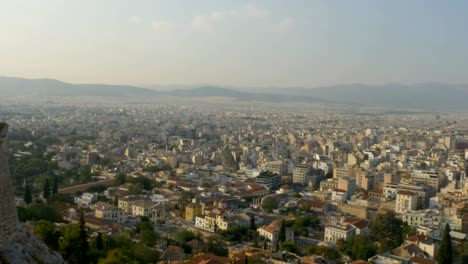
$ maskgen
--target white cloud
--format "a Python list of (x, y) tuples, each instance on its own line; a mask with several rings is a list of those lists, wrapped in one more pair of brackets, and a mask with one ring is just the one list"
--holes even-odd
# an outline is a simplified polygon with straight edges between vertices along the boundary
[(193, 17), (192, 22), (192, 28), (197, 31), (205, 32), (209, 32), (213, 30), (216, 24), (220, 22), (225, 19), (236, 17), (263, 17), (269, 14), (268, 10), (259, 8), (253, 4), (249, 4), (244, 7), (237, 9), (224, 10), (218, 11), (214, 11), (206, 15), (200, 15)]
[(152, 23), (153, 30), (159, 33), (174, 31), (173, 30), (175, 26), (175, 25), (172, 21), (166, 20), (153, 20)]
[(275, 26), (275, 30), (279, 32), (284, 32), (288, 31), (292, 29), (296, 26), (297, 22), (296, 19), (289, 17), (283, 19)]
[(249, 4), (244, 8), (243, 13), (245, 16), (256, 17), (264, 17), (268, 15), (269, 13), (269, 11), (265, 9), (260, 8), (253, 4)]
[(198, 30), (196, 31), (207, 32), (212, 31), (215, 23), (219, 22), (219, 21), (232, 15), (232, 13), (231, 12), (223, 11), (214, 11), (210, 13), (210, 14), (202, 16), (195, 16), (192, 20), (192, 25), (193, 29)]
[(134, 24), (138, 25), (143, 23), (143, 18), (139, 16), (132, 16), (128, 18), (128, 21), (130, 24)]

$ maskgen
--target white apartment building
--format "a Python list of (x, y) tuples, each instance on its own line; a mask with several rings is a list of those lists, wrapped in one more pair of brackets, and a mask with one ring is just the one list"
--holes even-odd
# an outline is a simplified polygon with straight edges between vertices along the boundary
[(396, 196), (395, 211), (398, 213), (404, 213), (408, 211), (413, 211), (417, 209), (418, 196), (417, 193), (416, 193), (409, 191), (403, 190), (399, 190), (401, 191), (398, 191)]
[(304, 185), (307, 183), (307, 175), (309, 174), (310, 170), (309, 166), (305, 165), (299, 165), (295, 167), (294, 166), (293, 173), (293, 180), (292, 178), (293, 183)]

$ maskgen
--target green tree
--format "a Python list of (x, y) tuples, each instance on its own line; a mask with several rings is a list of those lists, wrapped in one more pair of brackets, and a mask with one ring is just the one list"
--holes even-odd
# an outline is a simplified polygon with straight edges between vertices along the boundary
[(43, 187), (43, 197), (44, 199), (48, 199), (50, 196), (51, 189), (50, 188), (49, 179), (46, 179), (45, 183)]
[(92, 180), (91, 169), (90, 167), (86, 166), (81, 166), (79, 170), (79, 175), (78, 179), (79, 183), (83, 184), (86, 183), (90, 182)]
[(98, 263), (101, 264), (121, 264), (136, 263), (132, 261), (131, 257), (128, 256), (126, 251), (124, 249), (118, 248), (119, 249), (114, 249), (108, 252), (108, 253), (104, 259), (100, 259)]
[(52, 191), (52, 194), (57, 194), (58, 192), (58, 177), (55, 177), (54, 179)]
[(403, 241), (403, 237), (402, 230), (403, 224), (402, 220), (396, 218), (394, 212), (386, 211), (388, 212), (378, 214), (370, 221), (369, 228), (372, 240), (377, 242), (380, 244), (379, 248), (380, 252), (384, 252), (389, 251), (399, 246)]
[(141, 221), (143, 222), (139, 222), (136, 226), (136, 230), (140, 235), (140, 241), (144, 244), (148, 246), (154, 246), (158, 238), (158, 235), (154, 232), (154, 228), (153, 223), (145, 221)]
[(80, 213), (79, 230), (79, 242), (77, 252), (77, 257), (76, 259), (79, 264), (83, 263), (87, 263), (87, 257), (89, 246), (87, 238), (87, 234), (85, 224), (84, 216), (83, 212)]
[(26, 185), (24, 195), (24, 202), (28, 205), (32, 203), (32, 195), (31, 190), (29, 186), (30, 185)]
[(452, 263), (452, 253), (453, 255), (452, 249), (452, 245), (450, 233), (450, 227), (448, 223), (447, 223), (444, 229), (442, 240), (440, 245), (436, 259), (439, 264), (447, 264)]
[(348, 256), (351, 260), (367, 259), (375, 255), (375, 249), (373, 243), (365, 236), (359, 235), (355, 235), (357, 236), (352, 237), (347, 240), (342, 239), (337, 242), (337, 248), (340, 253)]
[(79, 244), (80, 233), (80, 229), (78, 225), (69, 225), (64, 228), (63, 232), (63, 236), (59, 241), (59, 251), (66, 261), (67, 260), (71, 260), (72, 258), (76, 258), (77, 251)]
[(34, 231), (38, 236), (47, 246), (53, 250), (58, 250), (58, 242), (61, 235), (61, 233), (55, 228), (54, 224), (48, 221), (44, 220), (39, 220), (34, 227)]
[(211, 236), (213, 237), (208, 238), (208, 240), (205, 244), (202, 251), (206, 253), (211, 253), (218, 256), (222, 256), (224, 257), (228, 256), (228, 250), (226, 242), (222, 239), (216, 236)]
[(174, 239), (182, 243), (186, 243), (194, 239), (195, 237), (195, 235), (191, 232), (187, 230), (184, 230), (179, 232), (174, 235)]
[(116, 185), (121, 185), (126, 183), (126, 175), (123, 173), (118, 173), (115, 177), (115, 181)]
[(118, 196), (115, 196), (114, 201), (114, 206), (118, 206), (118, 201), (119, 203)]
[(101, 250), (104, 249), (104, 245), (102, 237), (102, 234), (99, 232), (96, 238), (95, 242), (95, 246), (97, 250)]
[(139, 244), (135, 244), (132, 248), (132, 253), (135, 259), (141, 263), (155, 263), (158, 261), (159, 257), (159, 252), (144, 245), (145, 244), (137, 243)]
[(286, 251), (299, 255), (301, 255), (301, 251), (299, 247), (293, 242), (285, 242), (280, 244), (280, 250), (285, 251)]
[(285, 242), (286, 240), (286, 223), (284, 219), (283, 219), (281, 223), (280, 231), (279, 232), (278, 241), (281, 242)]
[(325, 252), (324, 253), (325, 258), (329, 259), (327, 260), (335, 261), (337, 263), (343, 263), (342, 258), (342, 256), (338, 250), (333, 248), (326, 248)]
[(278, 208), (279, 201), (274, 197), (272, 196), (268, 196), (262, 199), (262, 208), (269, 213), (271, 213), (273, 210)]
[(143, 190), (142, 186), (141, 185), (137, 183), (138, 184), (131, 184), (128, 189), (129, 190), (129, 194), (133, 195), (137, 195), (142, 194)]
[(156, 234), (152, 231), (148, 230), (145, 230), (141, 232), (140, 237), (141, 242), (148, 246), (154, 246), (158, 238)]
[(18, 212), (19, 220), (23, 222), (30, 220), (38, 221), (41, 220), (46, 220), (52, 222), (63, 222), (63, 220), (57, 209), (51, 206), (41, 203), (34, 203), (26, 208), (22, 207), (18, 207)]
[(250, 218), (250, 230), (255, 230), (257, 229), (255, 221), (255, 218), (253, 214)]

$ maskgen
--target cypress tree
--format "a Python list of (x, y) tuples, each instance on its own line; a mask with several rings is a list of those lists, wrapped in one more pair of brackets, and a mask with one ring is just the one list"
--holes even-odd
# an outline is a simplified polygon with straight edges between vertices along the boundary
[(448, 223), (447, 223), (445, 227), (442, 239), (440, 246), (436, 259), (439, 264), (447, 264), (452, 263), (452, 253), (453, 255), (452, 248), (452, 244), (450, 234), (450, 227)]
[(43, 197), (44, 199), (48, 199), (50, 196), (50, 191), (51, 193), (49, 181), (47, 178), (43, 188)]
[(104, 248), (103, 243), (102, 234), (100, 233), (98, 233), (98, 235), (96, 239), (96, 249), (101, 250)]
[(286, 224), (284, 219), (283, 218), (281, 225), (278, 237), (278, 241), (281, 243), (286, 241)]
[(286, 240), (286, 224), (284, 218), (281, 223), (281, 226), (279, 231), (277, 244), (276, 247), (277, 252), (280, 248), (281, 244), (283, 244)]
[(118, 206), (118, 196), (115, 196), (114, 202), (114, 206)]
[(80, 213), (79, 229), (80, 229), (79, 241), (77, 253), (77, 263), (87, 263), (87, 255), (89, 247), (89, 245), (87, 239), (87, 233), (85, 228), (85, 224), (84, 215), (82, 211)]
[(58, 177), (55, 177), (54, 179), (52, 191), (53, 194), (57, 194), (58, 192)]
[(255, 219), (253, 215), (250, 217), (250, 229), (252, 230), (256, 230), (256, 228)]
[(24, 195), (24, 202), (28, 205), (32, 203), (32, 195), (31, 190), (29, 186), (30, 185), (26, 185)]

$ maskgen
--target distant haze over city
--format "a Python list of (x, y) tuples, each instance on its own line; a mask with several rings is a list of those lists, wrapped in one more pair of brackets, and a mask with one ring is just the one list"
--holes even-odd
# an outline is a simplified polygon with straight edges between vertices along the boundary
[(48, 97), (69, 97), (90, 96), (128, 98), (146, 98), (170, 96), (189, 99), (198, 98), (225, 97), (236, 101), (249, 102), (290, 103), (318, 104), (339, 106), (348, 105), (359, 105), (381, 107), (388, 109), (399, 110), (450, 112), (468, 112), (466, 101), (468, 97), (468, 85), (464, 84), (457, 85), (440, 83), (432, 83), (407, 85), (398, 83), (382, 85), (351, 84), (308, 88), (281, 87), (269, 88), (244, 88), (213, 86), (187, 86), (165, 87), (165, 89), (149, 88), (125, 85), (87, 84), (73, 84), (51, 79), (30, 79), (7, 77), (0, 77), (0, 91), (4, 96), (15, 97), (19, 96)]
[(102, 1), (29, 1), (0, 1), (0, 30), (2, 37), (0, 48), (0, 75), (30, 78), (51, 78), (73, 83), (128, 84), (142, 86), (175, 84), (185, 86), (204, 84), (226, 87), (313, 87), (357, 83), (384, 85), (388, 83), (468, 83), (466, 71), (468, 67), (468, 18), (466, 14), (468, 2), (459, 0), (449, 1), (422, 0), (410, 1), (351, 1), (347, 2), (322, 0), (318, 1), (303, 0), (291, 2), (278, 0), (238, 1), (201, 0), (194, 4), (183, 0), (155, 1), (106, 0)]

